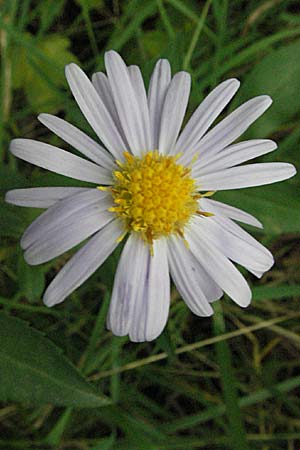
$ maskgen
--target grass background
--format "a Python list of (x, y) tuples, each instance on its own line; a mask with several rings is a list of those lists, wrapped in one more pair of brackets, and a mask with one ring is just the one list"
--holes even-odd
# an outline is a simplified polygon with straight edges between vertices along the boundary
[(299, 304), (300, 288), (300, 211), (299, 178), (272, 186), (220, 193), (216, 197), (253, 213), (265, 224), (265, 230), (255, 234), (275, 255), (276, 263), (273, 269), (260, 280), (246, 276), (253, 289), (253, 304), (245, 311), (226, 299), (216, 302), (214, 318), (198, 318), (191, 314), (174, 289), (168, 327), (154, 343), (132, 344), (125, 338), (114, 338), (105, 328), (105, 317), (119, 251), (115, 252), (96, 274), (61, 305), (51, 311), (42, 305), (41, 296), (45, 286), (67, 259), (72, 252), (44, 265), (31, 268), (24, 263), (19, 244), (21, 233), (40, 211), (4, 204), (3, 195), (7, 189), (19, 187), (73, 185), (73, 181), (18, 161), (8, 153), (8, 143), (14, 137), (32, 138), (62, 146), (62, 142), (39, 124), (35, 116), (41, 112), (58, 114), (93, 135), (68, 92), (63, 70), (65, 64), (75, 60), (89, 75), (103, 68), (103, 51), (112, 48), (120, 52), (128, 64), (140, 64), (147, 84), (155, 61), (160, 57), (169, 58), (173, 71), (185, 69), (191, 72), (193, 83), (188, 115), (218, 82), (233, 76), (242, 80), (242, 86), (229, 110), (252, 96), (265, 93), (273, 96), (274, 106), (245, 133), (247, 138), (272, 138), (279, 142), (279, 151), (260, 159), (266, 161), (290, 161), (299, 168), (300, 56), (300, 7), (298, 1), (154, 0), (105, 1), (97, 0), (1, 0), (0, 5), (0, 46), (1, 58), (0, 91), (0, 185), (2, 194), (0, 206), (0, 402), (0, 448), (23, 450), (72, 449), (93, 450), (250, 449), (273, 450), (277, 449), (296, 450), (300, 448)]

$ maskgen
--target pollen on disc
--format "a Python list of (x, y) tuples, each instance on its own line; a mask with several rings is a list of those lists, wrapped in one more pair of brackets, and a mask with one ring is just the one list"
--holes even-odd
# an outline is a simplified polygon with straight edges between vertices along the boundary
[(115, 205), (109, 210), (114, 212), (124, 220), (128, 231), (140, 232), (145, 240), (152, 244), (154, 239), (174, 233), (182, 235), (184, 228), (191, 216), (197, 212), (200, 195), (196, 191), (195, 182), (191, 176), (189, 169), (177, 163), (176, 157), (160, 155), (157, 151), (150, 151), (143, 158), (135, 157), (125, 151), (125, 162), (119, 165), (119, 169), (113, 172), (115, 182), (111, 190)]

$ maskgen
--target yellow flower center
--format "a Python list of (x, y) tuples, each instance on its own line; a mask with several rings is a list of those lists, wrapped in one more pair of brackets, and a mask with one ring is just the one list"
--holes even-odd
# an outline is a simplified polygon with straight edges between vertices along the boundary
[(125, 163), (118, 162), (120, 169), (113, 172), (115, 182), (111, 189), (115, 205), (109, 210), (114, 212), (124, 220), (127, 231), (139, 232), (148, 243), (152, 244), (153, 240), (174, 233), (183, 236), (184, 228), (193, 214), (197, 213), (199, 208), (197, 200), (202, 196), (196, 190), (195, 182), (190, 175), (191, 170), (177, 163), (177, 157), (160, 155), (157, 150), (149, 152), (141, 158), (135, 157), (127, 152), (124, 153)]

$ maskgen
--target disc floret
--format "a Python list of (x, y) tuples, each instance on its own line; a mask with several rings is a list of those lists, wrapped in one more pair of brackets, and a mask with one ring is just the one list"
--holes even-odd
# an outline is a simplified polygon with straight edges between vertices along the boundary
[(152, 244), (153, 240), (175, 233), (183, 236), (183, 231), (191, 216), (198, 211), (198, 200), (201, 196), (196, 190), (195, 182), (191, 176), (191, 169), (177, 163), (178, 157), (162, 155), (157, 150), (148, 152), (144, 157), (136, 157), (125, 151), (125, 163), (118, 162), (119, 169), (113, 172), (115, 182), (111, 190), (115, 205), (109, 209), (123, 219), (128, 231), (139, 232), (148, 243)]

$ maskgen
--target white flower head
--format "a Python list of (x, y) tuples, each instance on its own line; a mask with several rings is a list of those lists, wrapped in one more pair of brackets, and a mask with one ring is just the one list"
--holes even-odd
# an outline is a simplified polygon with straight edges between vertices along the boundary
[(225, 293), (243, 308), (251, 302), (250, 287), (232, 262), (239, 263), (258, 278), (274, 264), (271, 253), (239, 226), (235, 220), (258, 227), (263, 225), (248, 213), (209, 198), (213, 191), (263, 185), (287, 179), (296, 174), (292, 164), (282, 163), (239, 164), (277, 149), (272, 140), (251, 140), (232, 144), (271, 104), (271, 99), (265, 95), (253, 98), (238, 108), (209, 131), (212, 124), (240, 87), (236, 79), (225, 80), (205, 98), (181, 131), (190, 91), (190, 75), (182, 71), (172, 77), (168, 60), (158, 60), (152, 75), (147, 93), (140, 70), (136, 65), (127, 67), (115, 50), (105, 53), (106, 74), (94, 73), (92, 83), (76, 64), (66, 66), (66, 76), (72, 92), (82, 112), (102, 143), (96, 142), (81, 131), (60, 118), (42, 113), (38, 119), (58, 136), (84, 155), (85, 159), (48, 144), (28, 139), (13, 139), (9, 150), (16, 156), (28, 162), (69, 177), (95, 184), (93, 188), (57, 187), (12, 190), (5, 195), (8, 202), (22, 206), (48, 208), (26, 230), (21, 240), (27, 263), (34, 265), (46, 262), (90, 238), (66, 264), (49, 285), (44, 295), (45, 305), (52, 306), (60, 303), (97, 270), (126, 235), (127, 239), (122, 252), (115, 277), (107, 324), (114, 334), (119, 336), (128, 335), (134, 342), (151, 341), (161, 333), (167, 321), (170, 299), (170, 275), (182, 297), (193, 312), (200, 316), (209, 316), (214, 312), (210, 304)]

